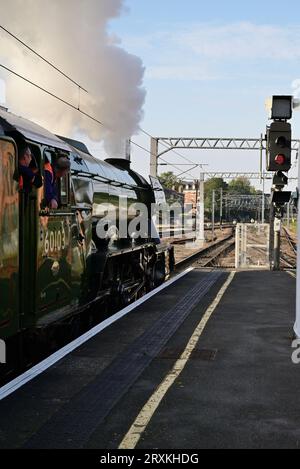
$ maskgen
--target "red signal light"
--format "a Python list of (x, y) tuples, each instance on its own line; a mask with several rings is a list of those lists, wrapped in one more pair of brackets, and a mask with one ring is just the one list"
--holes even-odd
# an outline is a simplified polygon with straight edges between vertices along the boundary
[(275, 158), (275, 160), (276, 164), (280, 165), (284, 165), (286, 160), (285, 155), (281, 154), (278, 154)]

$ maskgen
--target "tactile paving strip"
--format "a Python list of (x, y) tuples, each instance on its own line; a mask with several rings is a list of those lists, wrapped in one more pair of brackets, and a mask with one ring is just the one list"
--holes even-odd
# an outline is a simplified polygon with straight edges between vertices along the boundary
[(164, 313), (156, 323), (131, 344), (99, 375), (76, 396), (56, 413), (41, 427), (39, 431), (27, 441), (24, 447), (29, 448), (81, 448), (87, 443), (90, 437), (116, 404), (134, 383), (151, 362), (162, 350), (168, 341), (191, 312), (221, 276), (222, 272), (209, 272), (196, 283), (176, 305)]

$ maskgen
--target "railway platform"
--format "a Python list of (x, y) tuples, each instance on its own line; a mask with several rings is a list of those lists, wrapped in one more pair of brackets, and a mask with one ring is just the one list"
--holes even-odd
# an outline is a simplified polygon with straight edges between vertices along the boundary
[(291, 347), (295, 312), (295, 278), (287, 272), (251, 271), (235, 272), (194, 269), (187, 272), (182, 277), (159, 292), (50, 367), (37, 377), (0, 401), (0, 448), (72, 448), (139, 449), (264, 448), (298, 448), (300, 444), (299, 414), (300, 410), (300, 365), (293, 364)]

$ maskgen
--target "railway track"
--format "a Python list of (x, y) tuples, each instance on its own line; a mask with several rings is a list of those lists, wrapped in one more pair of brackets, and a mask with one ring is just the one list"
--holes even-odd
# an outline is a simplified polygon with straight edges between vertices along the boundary
[[(182, 243), (187, 240), (191, 240), (195, 239), (195, 229), (188, 231), (184, 231), (183, 227), (166, 229), (165, 227), (158, 227), (158, 231), (162, 239), (167, 240), (172, 244)], [(215, 231), (224, 230), (235, 227), (232, 223), (224, 223), (220, 226), (217, 222), (215, 225)], [(205, 224), (204, 231), (208, 232), (212, 231), (212, 227)]]
[(283, 230), (285, 237), (291, 249), (296, 256), (297, 253), (297, 244), (295, 240), (291, 235), (288, 230), (284, 227)]
[(296, 265), (295, 261), (291, 260), (292, 259), (287, 256), (282, 254), (281, 257), (281, 264), (284, 264), (286, 268), (293, 269), (297, 268), (296, 267)]
[(220, 240), (216, 241), (206, 248), (202, 248), (191, 255), (175, 263), (176, 270), (186, 267), (190, 265), (195, 264), (199, 267), (216, 267), (218, 264), (218, 260), (225, 255), (234, 248), (235, 242), (233, 231), (232, 233), (225, 237)]
[(284, 253), (281, 253), (281, 262), (286, 268), (290, 268), (294, 269), (296, 268), (297, 260), (297, 245), (295, 240), (291, 235), (288, 230), (284, 227), (283, 228), (283, 232), (284, 236), (283, 238), (288, 248)]

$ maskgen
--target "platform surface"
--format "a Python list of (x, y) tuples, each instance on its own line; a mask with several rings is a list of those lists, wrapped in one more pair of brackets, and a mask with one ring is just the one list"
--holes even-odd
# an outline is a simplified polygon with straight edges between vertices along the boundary
[[(286, 272), (238, 272), (235, 276), (209, 321), (186, 367), (170, 389), (150, 421), (136, 448), (180, 449), (185, 448), (298, 448), (300, 444), (300, 365), (293, 365), (291, 358), (292, 327), (295, 313), (295, 279)], [(0, 448), (117, 448), (142, 408), (180, 356), (197, 325), (228, 277), (228, 273), (211, 273), (196, 270), (158, 294), (9, 397), (0, 402)]]

